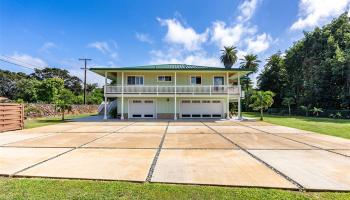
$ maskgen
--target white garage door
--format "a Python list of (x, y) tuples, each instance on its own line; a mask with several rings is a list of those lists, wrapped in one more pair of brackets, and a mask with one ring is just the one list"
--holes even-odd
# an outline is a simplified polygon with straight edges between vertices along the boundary
[(144, 100), (135, 99), (129, 101), (129, 114), (130, 118), (155, 118), (156, 116), (156, 104), (155, 100), (148, 100), (150, 99)]
[(219, 118), (223, 117), (223, 102), (220, 100), (181, 100), (180, 105), (181, 117), (184, 118)]

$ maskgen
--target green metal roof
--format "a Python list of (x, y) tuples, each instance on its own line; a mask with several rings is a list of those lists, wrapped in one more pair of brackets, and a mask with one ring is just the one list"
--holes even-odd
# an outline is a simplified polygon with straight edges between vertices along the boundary
[(126, 71), (218, 71), (237, 72), (242, 72), (240, 76), (247, 74), (251, 72), (251, 70), (248, 70), (236, 68), (226, 69), (223, 67), (200, 66), (198, 65), (176, 64), (161, 64), (159, 65), (150, 65), (127, 67), (97, 67), (89, 68), (89, 70), (94, 72), (103, 76), (105, 71), (111, 72)]
[(91, 71), (108, 70), (115, 71), (134, 70), (161, 70), (159, 71), (168, 70), (177, 70), (181, 71), (192, 70), (196, 70), (215, 71), (246, 71), (250, 72), (250, 70), (241, 69), (237, 68), (226, 69), (222, 67), (199, 66), (197, 65), (177, 64), (162, 64), (160, 65), (151, 65), (128, 67), (96, 67), (90, 68)]

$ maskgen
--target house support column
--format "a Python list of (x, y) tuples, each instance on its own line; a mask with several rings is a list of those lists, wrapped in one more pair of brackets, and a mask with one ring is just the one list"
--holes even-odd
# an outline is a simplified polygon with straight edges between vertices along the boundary
[(107, 120), (107, 99), (106, 92), (107, 88), (106, 90), (107, 84), (107, 72), (105, 72), (105, 79), (104, 94), (104, 120)]
[(174, 82), (175, 87), (174, 90), (174, 120), (177, 120), (177, 84), (176, 77), (177, 73), (175, 71)]
[(238, 88), (239, 92), (238, 103), (238, 119), (242, 119), (241, 106), (241, 95), (242, 97), (241, 92), (241, 88), (240, 79), (240, 75), (238, 72)]
[(121, 99), (121, 120), (124, 120), (124, 72), (122, 72), (122, 79), (121, 77), (122, 84)]
[(230, 115), (229, 102), (229, 88), (230, 90), (229, 85), (229, 74), (230, 73), (226, 72), (226, 80), (227, 94), (227, 114), (226, 118), (229, 119), (230, 119)]

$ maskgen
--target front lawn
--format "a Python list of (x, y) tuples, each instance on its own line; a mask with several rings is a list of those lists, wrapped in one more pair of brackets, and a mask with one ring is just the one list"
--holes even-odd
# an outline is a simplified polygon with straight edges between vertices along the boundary
[[(264, 121), (274, 124), (286, 126), (300, 129), (310, 131), (316, 132), (329, 135), (341, 137), (345, 138), (350, 139), (350, 120), (342, 119), (320, 118), (313, 117), (291, 116), (292, 117), (286, 116), (264, 115)], [(253, 117), (258, 119), (260, 115), (257, 113), (248, 112), (250, 113), (244, 113), (243, 116), (248, 117)]]
[(35, 179), (0, 178), (0, 199), (89, 199), (176, 199), (233, 199), (238, 200), (255, 199), (259, 200), (264, 199), (278, 199), (350, 199), (350, 193), (335, 193), (327, 192), (321, 193), (301, 192), (284, 190), (270, 189), (227, 187), (203, 186), (175, 185), (167, 184), (141, 183), (133, 183), (113, 181), (98, 181), (76, 180)]
[[(49, 125), (61, 123), (67, 122), (61, 120), (61, 116), (57, 116), (59, 117), (47, 117), (41, 118), (29, 119), (25, 120), (24, 125), (24, 127), (25, 129), (32, 128)], [(79, 114), (77, 115), (69, 115), (65, 116), (65, 120), (74, 119), (78, 118), (87, 117), (92, 115), (94, 114)]]

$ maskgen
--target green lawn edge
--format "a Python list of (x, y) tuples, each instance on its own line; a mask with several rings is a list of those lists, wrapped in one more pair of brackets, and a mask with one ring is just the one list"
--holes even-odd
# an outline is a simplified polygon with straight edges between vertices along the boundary
[(271, 200), (278, 199), (350, 199), (350, 193), (328, 192), (304, 192), (274, 189), (250, 188), (230, 187), (208, 186), (182, 185), (167, 184), (147, 183), (135, 183), (115, 181), (101, 181), (79, 180), (52, 179), (30, 178), (0, 178), (0, 199), (163, 199), (199, 199), (203, 200), (208, 199), (233, 199), (237, 200), (256, 199), (256, 200), (267, 199)]
[[(281, 125), (289, 127), (296, 128), (303, 130), (311, 131), (323, 134), (340, 137), (350, 139), (350, 120), (344, 119), (319, 118), (314, 117), (292, 116), (284, 116), (270, 115), (264, 114), (264, 121), (267, 122), (278, 125)], [(242, 116), (258, 119), (260, 115), (259, 113), (249, 112), (245, 112)]]
[(69, 115), (65, 116), (65, 120), (63, 121), (61, 120), (61, 116), (53, 117), (46, 117), (30, 119), (26, 119), (24, 122), (24, 129), (26, 129), (38, 127), (50, 125), (62, 123), (64, 123), (72, 119), (74, 119), (86, 117), (94, 115), (97, 115), (93, 113), (85, 113), (87, 114), (83, 114)]

